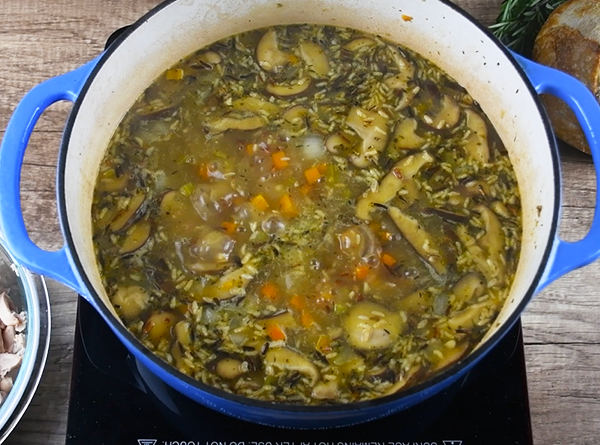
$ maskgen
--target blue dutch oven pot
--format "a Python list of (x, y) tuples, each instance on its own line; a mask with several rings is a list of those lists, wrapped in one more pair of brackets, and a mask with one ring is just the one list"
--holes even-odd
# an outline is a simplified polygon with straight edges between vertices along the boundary
[[(29, 91), (18, 106), (8, 126), (0, 150), (0, 224), (7, 238), (7, 249), (23, 265), (37, 273), (56, 279), (78, 292), (96, 308), (125, 346), (149, 371), (186, 396), (210, 408), (249, 421), (283, 427), (314, 428), (341, 426), (372, 420), (413, 406), (455, 382), (480, 360), (514, 324), (531, 298), (553, 280), (596, 259), (600, 254), (600, 214), (597, 210), (589, 233), (576, 243), (562, 241), (557, 234), (561, 200), (559, 158), (555, 140), (538, 95), (545, 92), (559, 97), (573, 109), (587, 137), (596, 166), (598, 180), (600, 109), (594, 97), (580, 82), (560, 72), (536, 64), (508, 51), (484, 28), (457, 7), (441, 0), (375, 0), (367, 3), (350, 0), (230, 0), (224, 3), (211, 0), (176, 0), (163, 3), (128, 29), (102, 55), (72, 72), (50, 79)], [(254, 28), (289, 23), (321, 23), (358, 28), (399, 42), (427, 57), (461, 83), (481, 105), (505, 143), (518, 178), (523, 208), (523, 244), (516, 276), (505, 306), (485, 339), (469, 355), (431, 379), (396, 394), (371, 401), (327, 406), (299, 406), (252, 400), (212, 388), (183, 375), (148, 351), (120, 322), (103, 288), (95, 262), (91, 233), (91, 199), (100, 163), (110, 138), (123, 115), (151, 81), (172, 64), (197, 49), (226, 36)], [(24, 153), (37, 120), (47, 107), (60, 100), (75, 102), (61, 144), (57, 177), (59, 219), (66, 244), (57, 252), (40, 250), (28, 237), (21, 212), (19, 186)], [(401, 20), (401, 14), (411, 15), (412, 21)]]

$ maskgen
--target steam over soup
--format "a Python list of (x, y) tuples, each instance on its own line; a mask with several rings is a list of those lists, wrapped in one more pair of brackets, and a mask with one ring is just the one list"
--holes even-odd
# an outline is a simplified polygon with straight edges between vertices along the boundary
[(520, 248), (521, 214), (517, 183), (507, 153), (489, 121), (467, 92), (438, 68), (404, 47), (351, 29), (305, 25), (255, 30), (222, 40), (196, 52), (162, 74), (132, 106), (115, 133), (99, 173), (92, 212), (97, 259), (108, 295), (125, 324), (148, 348), (187, 375), (224, 390), (257, 399), (303, 404), (340, 403), (376, 398), (421, 382), (467, 354), (485, 334), (503, 305), (513, 279)]

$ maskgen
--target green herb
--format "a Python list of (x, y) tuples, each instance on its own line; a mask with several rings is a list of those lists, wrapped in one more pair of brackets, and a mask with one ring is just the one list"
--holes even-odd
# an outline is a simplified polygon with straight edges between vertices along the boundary
[(554, 9), (567, 0), (504, 0), (501, 8), (501, 12), (497, 18), (495, 23), (489, 27), (497, 38), (509, 48), (524, 56), (529, 57), (531, 56), (535, 39), (540, 29)]

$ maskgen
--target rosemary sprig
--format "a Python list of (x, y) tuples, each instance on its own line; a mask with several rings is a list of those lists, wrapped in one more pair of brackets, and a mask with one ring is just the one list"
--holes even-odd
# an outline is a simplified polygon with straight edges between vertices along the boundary
[(549, 16), (552, 11), (567, 0), (504, 0), (502, 4), (501, 11), (495, 23), (489, 27), (495, 35), (509, 48), (526, 57), (530, 57), (532, 52), (534, 41), (540, 29)]

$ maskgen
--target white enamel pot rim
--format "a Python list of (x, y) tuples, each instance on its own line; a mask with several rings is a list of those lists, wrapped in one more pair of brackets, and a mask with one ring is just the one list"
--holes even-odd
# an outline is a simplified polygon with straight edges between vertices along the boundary
[[(55, 278), (77, 290), (93, 304), (128, 348), (142, 361), (182, 388), (197, 388), (208, 394), (244, 405), (294, 412), (312, 412), (345, 411), (371, 407), (404, 398), (417, 397), (431, 387), (439, 388), (470, 368), (510, 329), (537, 290), (559, 276), (596, 258), (599, 252), (590, 248), (592, 233), (577, 245), (585, 243), (586, 251), (574, 256), (577, 251), (557, 238), (560, 203), (560, 173), (557, 150), (550, 126), (536, 92), (546, 89), (544, 82), (537, 82), (534, 89), (518, 62), (489, 32), (457, 7), (443, 0), (377, 0), (370, 2), (354, 0), (171, 0), (159, 6), (126, 30), (100, 58), (52, 83), (63, 87), (68, 92), (45, 99), (44, 104), (63, 98), (76, 102), (66, 127), (59, 157), (57, 194), (60, 220), (67, 245), (55, 253), (40, 251), (27, 237), (22, 219), (15, 222), (13, 215), (18, 199), (18, 179), (10, 168), (21, 163), (27, 138), (13, 138), (13, 133), (32, 131), (29, 124), (9, 123), (0, 155), (0, 174), (7, 164), (7, 187), (0, 188), (0, 218), (3, 226), (13, 229), (9, 249), (33, 270)], [(438, 375), (399, 394), (367, 402), (319, 407), (309, 406), (275, 405), (226, 393), (198, 382), (180, 373), (143, 347), (120, 322), (103, 288), (95, 260), (90, 213), (92, 194), (100, 163), (111, 136), (125, 112), (150, 82), (169, 66), (198, 48), (238, 32), (283, 23), (317, 23), (352, 27), (385, 37), (407, 46), (436, 63), (466, 88), (486, 112), (507, 148), (518, 178), (523, 206), (523, 245), (515, 281), (506, 303), (486, 338), (470, 355)], [(589, 91), (586, 102), (600, 120), (600, 113)], [(568, 265), (559, 259), (561, 252), (576, 257)], [(18, 155), (3, 148), (11, 144), (19, 146)], [(537, 76), (536, 67), (526, 66), (529, 76)], [(594, 221), (591, 232), (598, 233), (598, 225)], [(565, 77), (559, 80), (570, 85), (572, 81)], [(561, 93), (552, 84), (551, 92)]]

